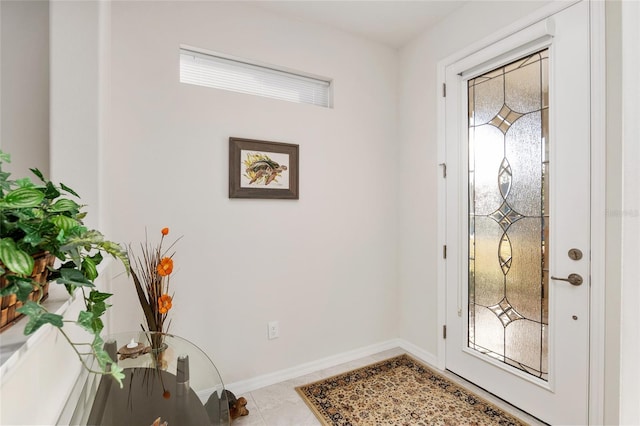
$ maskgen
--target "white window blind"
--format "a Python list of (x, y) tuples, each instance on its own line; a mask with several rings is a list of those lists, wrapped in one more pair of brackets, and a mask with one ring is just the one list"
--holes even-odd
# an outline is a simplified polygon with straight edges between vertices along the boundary
[(180, 53), (180, 82), (185, 83), (268, 97), (300, 103), (306, 103), (330, 108), (330, 97), (331, 81), (327, 79), (321, 79), (241, 61), (181, 48)]

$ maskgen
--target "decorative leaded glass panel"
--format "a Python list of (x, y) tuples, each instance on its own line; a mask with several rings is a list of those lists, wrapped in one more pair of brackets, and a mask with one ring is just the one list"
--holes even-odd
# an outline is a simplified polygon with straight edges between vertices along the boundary
[(548, 162), (548, 53), (546, 49), (468, 81), (469, 111), (469, 324), (468, 343), (469, 347), (544, 380), (548, 380), (548, 242), (549, 222), (548, 193), (549, 189)]

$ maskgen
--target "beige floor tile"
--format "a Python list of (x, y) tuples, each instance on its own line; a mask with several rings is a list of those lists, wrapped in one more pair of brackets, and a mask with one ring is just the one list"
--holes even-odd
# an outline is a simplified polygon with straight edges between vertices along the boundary
[(242, 395), (247, 399), (247, 405), (246, 407), (249, 412), (248, 416), (243, 416), (233, 421), (233, 426), (267, 426), (263, 419), (261, 415), (257, 405), (251, 394)]

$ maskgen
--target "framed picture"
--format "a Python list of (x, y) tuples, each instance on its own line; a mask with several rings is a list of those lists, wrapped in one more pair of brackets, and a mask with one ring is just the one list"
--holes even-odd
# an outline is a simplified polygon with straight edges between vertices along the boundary
[(299, 199), (298, 186), (299, 145), (230, 137), (229, 142), (229, 198), (295, 199)]

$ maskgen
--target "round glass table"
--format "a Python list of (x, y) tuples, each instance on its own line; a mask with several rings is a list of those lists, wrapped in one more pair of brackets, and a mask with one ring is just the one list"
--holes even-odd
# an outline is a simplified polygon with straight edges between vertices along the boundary
[(125, 377), (122, 382), (122, 388), (112, 377), (86, 373), (81, 375), (63, 411), (58, 424), (77, 425), (153, 425), (156, 420), (161, 419), (155, 424), (208, 426), (230, 425), (228, 400), (220, 374), (211, 360), (201, 349), (185, 339), (169, 334), (139, 331), (118, 333), (105, 337), (105, 349), (123, 370)]

